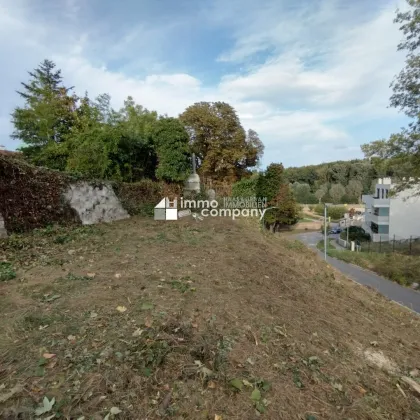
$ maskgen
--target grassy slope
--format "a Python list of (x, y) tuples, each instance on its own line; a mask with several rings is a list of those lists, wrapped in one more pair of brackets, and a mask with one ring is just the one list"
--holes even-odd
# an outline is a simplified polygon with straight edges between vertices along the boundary
[[(380, 352), (394, 360), (403, 374), (418, 366), (419, 318), (371, 291), (349, 281), (333, 271), (299, 243), (273, 236), (265, 236), (244, 222), (212, 219), (199, 223), (184, 220), (173, 223), (160, 223), (138, 218), (126, 221), (96, 227), (16, 238), (3, 242), (0, 252), (17, 270), (17, 278), (0, 284), (0, 418), (19, 414), (24, 419), (34, 418), (34, 409), (44, 396), (57, 399), (53, 409), (66, 418), (103, 418), (115, 406), (122, 411), (116, 419), (156, 419), (166, 416), (177, 419), (214, 419), (216, 414), (225, 419), (254, 419), (258, 408), (266, 419), (420, 419), (420, 402), (403, 382), (404, 398), (396, 387), (400, 377), (370, 365), (363, 354), (366, 350)], [(229, 383), (233, 379), (242, 386), (240, 391)]]

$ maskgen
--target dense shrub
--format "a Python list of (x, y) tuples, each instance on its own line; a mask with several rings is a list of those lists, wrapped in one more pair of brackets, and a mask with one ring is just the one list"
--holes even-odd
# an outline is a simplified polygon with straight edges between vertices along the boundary
[(76, 213), (63, 198), (63, 193), (72, 180), (70, 176), (57, 171), (33, 166), (21, 160), (0, 156), (0, 213), (4, 217), (5, 227), (8, 232), (21, 232), (57, 223), (62, 224), (68, 224), (81, 223)]
[(5, 281), (13, 279), (16, 277), (16, 273), (13, 268), (11, 264), (3, 261), (4, 262), (0, 262), (0, 281)]
[[(349, 241), (354, 241), (358, 240), (361, 242), (366, 241), (370, 241), (371, 238), (369, 234), (364, 231), (361, 227), (355, 226), (351, 226), (347, 229), (349, 229)], [(341, 239), (346, 239), (347, 237), (347, 230), (344, 230), (341, 234)]]
[(241, 180), (233, 184), (232, 189), (232, 196), (235, 197), (255, 197), (256, 195), (256, 188), (258, 180), (258, 176), (253, 176), (252, 178), (244, 179)]
[[(327, 210), (327, 215), (332, 218), (330, 219), (336, 220), (341, 219), (347, 211), (347, 209), (343, 206), (329, 206)], [(324, 215), (324, 206), (323, 204), (319, 204), (314, 207), (314, 212), (320, 215)]]
[(173, 198), (181, 195), (182, 189), (180, 185), (176, 184), (167, 184), (163, 182), (158, 182), (146, 179), (133, 183), (116, 183), (113, 185), (114, 191), (124, 207), (130, 215), (153, 215), (153, 210), (162, 198), (167, 197)]

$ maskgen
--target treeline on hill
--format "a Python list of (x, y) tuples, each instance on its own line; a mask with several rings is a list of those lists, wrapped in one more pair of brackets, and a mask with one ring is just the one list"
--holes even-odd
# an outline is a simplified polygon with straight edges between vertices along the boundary
[(351, 161), (339, 161), (300, 167), (292, 167), (285, 169), (285, 179), (290, 183), (296, 199), (300, 203), (309, 204), (313, 204), (325, 202), (331, 202), (336, 204), (343, 203), (358, 203), (361, 195), (370, 193), (373, 189), (373, 185), (380, 173), (376, 167), (367, 160), (353, 160)]
[(170, 118), (144, 108), (129, 96), (120, 110), (111, 108), (111, 97), (105, 93), (92, 100), (87, 93), (82, 97), (77, 96), (71, 87), (65, 87), (61, 73), (52, 61), (45, 60), (30, 74), (30, 81), (22, 84), (22, 90), (18, 92), (24, 101), (24, 106), (16, 108), (12, 114), (12, 121), (15, 129), (12, 137), (23, 142), (24, 146), (20, 149), (29, 162), (37, 165), (100, 179), (133, 182), (143, 179), (156, 179), (168, 182), (183, 182), (191, 172), (191, 153), (195, 152), (200, 175), (211, 180), (231, 183), (251, 174), (250, 169), (257, 165), (262, 155), (264, 147), (256, 132), (252, 130), (245, 132), (233, 107), (223, 102), (201, 102), (190, 106), (177, 118)]

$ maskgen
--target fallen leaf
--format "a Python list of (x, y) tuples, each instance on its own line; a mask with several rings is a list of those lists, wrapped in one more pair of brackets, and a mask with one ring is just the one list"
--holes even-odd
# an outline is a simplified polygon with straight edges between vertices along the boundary
[(51, 410), (55, 403), (55, 398), (53, 398), (50, 400), (46, 397), (44, 397), (42, 404), (42, 406), (39, 406), (35, 411), (36, 416), (39, 416), (43, 414), (47, 413)]
[(112, 407), (110, 410), (110, 414), (116, 415), (122, 412), (118, 407)]
[(251, 358), (249, 358), (246, 360), (249, 364), (254, 365), (254, 363)]
[(343, 386), (341, 384), (337, 383), (333, 383), (332, 385), (334, 389), (339, 390), (337, 391), (341, 391), (343, 390)]
[(50, 360), (50, 361), (47, 365), (46, 367), (49, 369), (50, 369), (54, 368), (58, 361), (56, 360), (58, 359), (52, 359), (54, 360)]
[(43, 356), (46, 359), (51, 359), (55, 357), (56, 355), (57, 354), (48, 353), (44, 353)]
[(95, 318), (99, 315), (97, 313), (92, 311), (90, 314), (90, 318)]
[(213, 389), (217, 388), (216, 387), (216, 383), (213, 381), (209, 381), (208, 386), (208, 388)]
[(233, 378), (229, 383), (232, 387), (240, 391), (242, 390), (243, 386), (243, 385), (242, 381), (236, 378)]
[(359, 392), (363, 395), (365, 395), (367, 392), (363, 387), (359, 386), (357, 388)]
[(242, 381), (244, 385), (249, 387), (253, 387), (253, 385), (247, 380), (245, 379)]
[(150, 310), (154, 308), (154, 305), (151, 303), (143, 303), (141, 306), (141, 310), (145, 311), (146, 310)]
[(138, 328), (137, 330), (133, 332), (132, 336), (134, 337), (138, 337), (141, 336), (141, 335), (143, 331), (144, 330), (142, 330)]
[(214, 420), (222, 420), (222, 416), (220, 416), (216, 414), (215, 415)]
[(146, 327), (150, 328), (152, 326), (153, 322), (153, 320), (149, 317), (146, 318), (144, 323)]
[(123, 313), (127, 311), (127, 308), (124, 306), (119, 306), (115, 309), (121, 313)]
[(121, 274), (120, 273), (116, 273), (115, 276), (115, 278), (121, 278)]
[(93, 278), (96, 276), (96, 273), (87, 273), (86, 275), (88, 276), (86, 277)]
[(76, 341), (76, 336), (70, 335), (67, 337), (68, 340), (72, 342)]
[(251, 395), (251, 399), (256, 402), (260, 400), (261, 398), (261, 391), (260, 393), (259, 389), (255, 388), (252, 393)]
[(198, 328), (198, 324), (196, 322), (192, 322), (191, 325), (193, 328)]

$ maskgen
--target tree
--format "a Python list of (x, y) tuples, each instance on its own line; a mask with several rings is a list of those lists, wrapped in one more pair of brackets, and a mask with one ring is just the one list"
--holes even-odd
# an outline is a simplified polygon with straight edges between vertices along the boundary
[(217, 180), (237, 181), (247, 172), (247, 168), (255, 166), (262, 151), (262, 146), (255, 132), (248, 133), (247, 137), (234, 108), (225, 102), (199, 102), (189, 107), (180, 115), (180, 119), (185, 126), (190, 137), (192, 149), (196, 154), (198, 159), (198, 167), (202, 175)]
[[(21, 141), (26, 145), (20, 150), (36, 164), (49, 164), (54, 166), (54, 161), (49, 160), (49, 155), (44, 153), (46, 146), (56, 151), (56, 145), (63, 142), (65, 137), (70, 131), (74, 122), (76, 105), (78, 98), (74, 95), (68, 95), (72, 88), (67, 88), (62, 84), (61, 70), (55, 70), (55, 64), (49, 60), (45, 60), (32, 72), (28, 72), (31, 78), (29, 83), (22, 83), (23, 91), (18, 93), (25, 101), (24, 107), (17, 107), (12, 114), (12, 122), (15, 129), (11, 137)], [(56, 169), (63, 169), (61, 160), (59, 160)]]
[(295, 200), (292, 192), (288, 184), (284, 183), (280, 185), (277, 195), (272, 199), (270, 203), (274, 208), (267, 210), (264, 219), (265, 226), (273, 232), (279, 231), (282, 227), (294, 225), (298, 222), (299, 216), (299, 208)]
[(350, 180), (346, 188), (346, 193), (348, 197), (352, 199), (356, 199), (358, 202), (360, 199), (360, 197), (363, 191), (363, 186), (361, 182), (357, 180)]
[[(361, 147), (366, 157), (372, 158), (379, 171), (396, 176), (416, 177), (420, 176), (420, 56), (419, 52), (420, 42), (420, 0), (406, 0), (410, 8), (406, 13), (398, 11), (394, 22), (401, 24), (400, 29), (404, 35), (404, 40), (399, 44), (398, 49), (407, 52), (405, 66), (392, 83), (393, 93), (390, 99), (391, 106), (400, 109), (409, 117), (413, 119), (408, 128), (398, 134), (394, 134), (387, 140), (379, 140)], [(400, 183), (398, 190), (406, 188), (418, 182), (409, 180)]]
[(403, 33), (406, 39), (398, 45), (398, 50), (406, 50), (407, 52), (405, 67), (395, 79), (392, 83), (394, 93), (391, 97), (391, 106), (401, 109), (409, 117), (418, 119), (420, 112), (420, 58), (417, 51), (420, 46), (420, 0), (406, 0), (411, 9), (406, 12), (402, 12), (398, 11), (394, 22), (401, 24), (400, 29)]
[(281, 186), (285, 181), (283, 176), (284, 168), (282, 164), (278, 164), (272, 163), (267, 168), (265, 172), (258, 177), (256, 188), (257, 197), (262, 198), (267, 200), (268, 205), (272, 205), (275, 198), (278, 194)]
[(253, 129), (249, 129), (246, 135), (246, 160), (245, 167), (253, 167), (257, 166), (264, 153), (264, 146), (257, 133)]
[(256, 174), (249, 178), (244, 178), (237, 182), (232, 185), (232, 197), (256, 197), (256, 191), (259, 174)]
[(120, 134), (117, 128), (109, 124), (102, 123), (100, 112), (91, 102), (86, 95), (81, 101), (81, 105), (77, 110), (77, 117), (73, 128), (66, 138), (66, 140), (63, 144), (66, 148), (68, 152), (68, 157), (65, 170), (79, 173), (92, 178), (121, 180), (122, 178), (120, 167), (116, 161), (113, 161), (112, 156), (118, 154), (118, 147), (120, 139)]
[(318, 200), (320, 204), (322, 200), (327, 194), (328, 192), (328, 184), (324, 184), (315, 192), (315, 196)]
[(273, 164), (268, 166), (265, 172), (259, 175), (256, 186), (256, 191), (257, 197), (264, 199), (266, 198), (268, 206), (274, 206), (274, 209), (267, 210), (264, 219), (265, 226), (272, 231), (276, 231), (283, 226), (297, 223), (299, 210), (296, 202), (294, 198), (293, 193), (284, 177), (284, 169), (282, 164)]
[(307, 204), (314, 204), (318, 201), (314, 194), (311, 193), (310, 185), (305, 183), (303, 183), (295, 182), (291, 187), (294, 194), (295, 198), (298, 203)]
[(345, 193), (345, 188), (340, 184), (333, 184), (330, 189), (329, 194), (334, 203), (339, 203)]
[(171, 182), (178, 182), (183, 181), (188, 177), (191, 172), (191, 162), (189, 142), (189, 136), (185, 129), (178, 119), (174, 118), (160, 118), (155, 125), (152, 136), (156, 150), (158, 161), (158, 165), (156, 171), (156, 178)]

